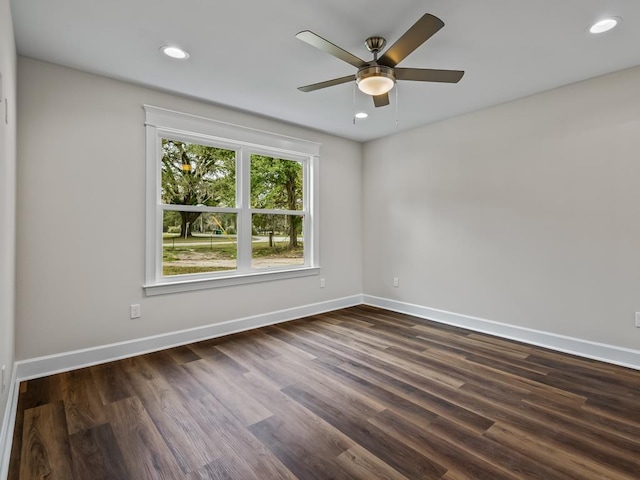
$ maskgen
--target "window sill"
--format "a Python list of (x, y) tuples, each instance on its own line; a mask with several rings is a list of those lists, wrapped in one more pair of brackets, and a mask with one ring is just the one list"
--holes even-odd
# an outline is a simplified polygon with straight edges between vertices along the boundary
[(321, 267), (295, 268), (297, 269), (231, 275), (226, 277), (222, 277), (201, 279), (193, 279), (178, 281), (170, 281), (159, 283), (144, 285), (143, 287), (147, 296), (151, 296), (193, 291), (247, 284), (278, 280), (318, 275)]

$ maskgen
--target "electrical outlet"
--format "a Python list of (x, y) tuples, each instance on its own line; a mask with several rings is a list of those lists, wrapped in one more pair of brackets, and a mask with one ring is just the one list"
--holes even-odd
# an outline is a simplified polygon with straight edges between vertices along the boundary
[(394, 277), (393, 280), (393, 286), (395, 287), (399, 287), (399, 279), (398, 277)]
[(325, 278), (320, 278), (320, 288), (325, 288)]
[(636, 312), (635, 315), (635, 326), (640, 328), (640, 312)]
[(141, 316), (141, 308), (140, 304), (134, 304), (130, 305), (130, 318), (133, 319), (140, 318)]

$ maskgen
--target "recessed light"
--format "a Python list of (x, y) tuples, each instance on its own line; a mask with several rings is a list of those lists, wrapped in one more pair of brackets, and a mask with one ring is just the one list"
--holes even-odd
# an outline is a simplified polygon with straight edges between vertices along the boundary
[(603, 33), (608, 31), (612, 29), (617, 26), (620, 22), (622, 18), (616, 17), (610, 17), (601, 20), (593, 24), (589, 29), (590, 33), (595, 34)]
[(178, 47), (172, 46), (164, 46), (160, 48), (164, 54), (172, 58), (179, 59), (185, 59), (189, 58), (189, 53), (184, 50)]
[(363, 119), (368, 117), (368, 114), (365, 112), (359, 112), (355, 114), (355, 116), (356, 118)]

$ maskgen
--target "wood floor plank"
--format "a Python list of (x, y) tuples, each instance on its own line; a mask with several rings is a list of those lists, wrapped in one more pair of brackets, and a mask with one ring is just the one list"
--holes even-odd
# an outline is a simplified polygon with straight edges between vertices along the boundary
[(106, 421), (102, 403), (99, 398), (94, 393), (97, 388), (89, 369), (86, 368), (64, 373), (60, 376), (62, 385), (62, 397), (65, 410), (67, 423), (70, 435), (104, 424)]
[(137, 383), (133, 387), (138, 397), (171, 451), (177, 463), (184, 473), (194, 471), (210, 463), (214, 458), (208, 445), (206, 435), (181, 402), (179, 396), (168, 382), (162, 378)]
[(445, 417), (462, 424), (470, 430), (482, 433), (493, 424), (493, 420), (489, 417), (477, 413), (452, 401), (446, 397), (457, 396), (456, 389), (440, 385), (436, 382), (425, 383), (421, 381), (422, 388), (418, 388), (412, 383), (407, 384), (403, 380), (387, 374), (376, 368), (372, 368), (365, 365), (352, 363), (343, 365), (341, 369), (356, 375), (370, 384), (386, 389), (412, 403), (417, 405), (431, 414)]
[(359, 391), (344, 383), (340, 377), (333, 372), (322, 368), (312, 361), (295, 361), (285, 358), (278, 358), (269, 362), (270, 366), (279, 371), (288, 373), (289, 378), (295, 379), (293, 383), (311, 389), (321, 391), (328, 396), (348, 407), (360, 410), (361, 412), (374, 414), (385, 409), (386, 405), (377, 398)]
[(221, 351), (217, 350), (216, 346), (222, 344), (226, 344), (234, 336), (232, 335), (226, 337), (219, 337), (198, 342), (189, 345), (189, 348), (201, 358), (216, 357), (221, 355)]
[[(353, 326), (347, 327), (341, 324), (335, 324), (326, 321), (326, 316), (322, 316), (319, 320), (313, 323), (316, 327), (331, 334), (334, 338), (338, 337), (342, 339), (348, 339), (355, 342), (363, 344), (376, 349), (385, 349), (395, 345), (402, 344), (403, 338), (385, 339), (384, 336), (378, 335), (369, 328), (361, 329), (353, 328)], [(410, 346), (417, 347), (417, 344), (412, 344), (408, 341), (405, 346)], [(425, 349), (422, 345), (421, 349)]]
[(460, 387), (464, 382), (451, 376), (447, 371), (437, 371), (426, 367), (407, 358), (400, 358), (389, 354), (382, 350), (377, 350), (359, 342), (343, 341), (339, 335), (329, 335), (312, 325), (309, 325), (305, 330), (307, 337), (318, 344), (326, 344), (328, 348), (344, 355), (348, 358), (366, 362), (369, 359), (385, 363), (387, 365), (400, 367), (403, 370), (432, 380), (456, 388)]
[(446, 472), (445, 468), (403, 443), (399, 443), (391, 439), (385, 431), (367, 423), (365, 418), (347, 414), (341, 406), (332, 404), (317, 396), (310, 395), (305, 391), (296, 387), (287, 387), (284, 392), (305, 407), (365, 448), (396, 470), (410, 478), (436, 479)]
[(133, 393), (127, 381), (123, 371), (123, 362), (110, 362), (105, 364), (95, 366), (90, 370), (103, 404), (105, 405), (114, 402), (131, 397)]
[(269, 343), (264, 340), (265, 335), (260, 332), (250, 333), (251, 334), (236, 335), (232, 342), (227, 342), (222, 346), (237, 345), (242, 346), (242, 348), (251, 352), (257, 357), (263, 360), (268, 360), (280, 356), (282, 352)]
[(365, 375), (360, 375), (357, 368), (348, 368), (353, 364), (343, 364), (339, 366), (325, 365), (342, 378), (345, 383), (377, 399), (380, 404), (386, 409), (392, 410), (408, 419), (415, 424), (427, 428), (431, 421), (438, 418), (438, 414), (431, 411), (415, 402), (409, 400), (410, 394), (415, 390), (410, 387), (404, 386), (399, 388), (401, 394), (395, 393), (399, 390), (385, 382), (375, 383), (368, 380)]
[(524, 376), (505, 371), (498, 367), (485, 365), (470, 361), (453, 362), (450, 360), (446, 362), (441, 361), (437, 356), (429, 352), (424, 352), (423, 357), (430, 358), (429, 364), (433, 365), (433, 368), (447, 368), (454, 371), (455, 376), (466, 375), (468, 379), (466, 383), (472, 383), (478, 385), (482, 385), (486, 384), (486, 379), (491, 378), (493, 382), (500, 383), (511, 388), (518, 387), (524, 392), (541, 395), (547, 397), (552, 397), (555, 401), (568, 403), (577, 405), (581, 405), (586, 401), (586, 397), (578, 393), (551, 386), (541, 382), (540, 380), (546, 377), (537, 375), (537, 379), (531, 379), (529, 375)]
[(254, 393), (256, 400), (268, 405), (275, 415), (281, 418), (287, 418), (288, 422), (297, 425), (306, 443), (311, 442), (323, 450), (333, 452), (336, 456), (357, 444), (352, 439), (300, 404), (281, 390), (274, 390), (258, 376), (250, 373), (244, 376), (245, 389)]
[(248, 371), (260, 374), (279, 388), (284, 387), (296, 381), (293, 379), (284, 372), (274, 369), (265, 361), (251, 350), (242, 345), (235, 343), (221, 345), (219, 351), (243, 367)]
[(274, 416), (250, 426), (249, 430), (299, 479), (320, 480), (331, 478), (337, 480), (350, 480), (351, 478), (333, 459), (332, 453), (317, 448), (300, 427), (292, 422), (287, 422), (281, 418)]
[(617, 377), (623, 378), (627, 381), (634, 383), (636, 378), (636, 371), (628, 368), (622, 368), (616, 365), (597, 361), (547, 349), (531, 347), (532, 349), (529, 360), (538, 364), (548, 366), (557, 371), (571, 371), (577, 374), (589, 377), (596, 375), (612, 378)]
[(539, 407), (535, 404), (530, 402), (523, 402), (520, 407), (519, 412), (524, 416), (536, 419), (562, 433), (562, 435), (554, 435), (555, 439), (575, 445), (576, 454), (587, 449), (592, 452), (592, 458), (597, 458), (600, 463), (610, 466), (615, 469), (629, 473), (640, 472), (640, 466), (636, 459), (629, 459), (627, 455), (620, 452), (635, 451), (640, 452), (640, 441), (627, 439), (605, 429), (595, 428), (573, 418), (568, 418), (551, 410)]
[(291, 328), (283, 328), (283, 326), (274, 326), (265, 328), (266, 332), (273, 337), (286, 342), (298, 348), (303, 349), (318, 358), (324, 358), (339, 363), (348, 358), (348, 357), (336, 349), (324, 344), (316, 342), (300, 333), (303, 330)]
[(337, 461), (344, 471), (351, 475), (353, 478), (362, 479), (395, 480), (412, 480), (399, 472), (359, 445), (355, 446), (344, 452), (337, 457)]
[[(243, 373), (242, 369), (238, 370), (232, 362), (230, 366), (235, 375), (233, 377), (234, 384), (240, 393), (239, 399), (250, 395), (253, 401), (263, 405), (267, 405), (272, 415), (265, 420), (274, 417), (286, 418), (288, 424), (295, 426), (294, 430), (289, 429), (283, 430), (292, 444), (291, 448), (295, 450), (303, 447), (312, 450), (316, 449), (326, 452), (331, 452), (335, 456), (354, 446), (354, 442), (318, 417), (299, 405), (284, 394), (277, 385), (265, 377), (260, 371)], [(286, 445), (280, 445), (276, 453), (286, 460), (290, 454), (286, 452)], [(225, 384), (218, 382), (211, 382), (216, 388), (211, 387), (214, 395), (218, 389), (225, 389)], [(225, 402), (226, 408), (231, 411), (237, 410), (234, 406)], [(262, 439), (266, 442), (269, 437), (269, 433), (259, 429), (267, 436)], [(209, 376), (203, 376), (202, 381), (212, 380)], [(232, 418), (242, 418), (242, 415), (236, 415)], [(273, 446), (280, 442), (266, 444)], [(300, 379), (297, 375), (294, 380)], [(242, 425), (238, 419), (237, 422)]]
[(19, 479), (24, 480), (41, 479), (45, 478), (51, 480), (67, 480), (72, 478), (72, 463), (68, 433), (64, 409), (62, 402), (54, 402), (25, 410), (22, 441), (22, 446), (20, 472)]
[(263, 334), (255, 336), (255, 341), (269, 348), (278, 356), (284, 356), (298, 359), (304, 359), (313, 360), (317, 357), (302, 349), (298, 348), (286, 342), (280, 340), (270, 335), (263, 333)]
[(42, 405), (57, 402), (62, 400), (62, 375), (51, 375), (42, 378), (38, 378), (27, 382), (23, 382), (24, 388), (24, 392), (20, 392), (20, 396), (23, 401), (23, 408), (26, 410)]
[(191, 472), (187, 477), (188, 480), (245, 480), (243, 479), (252, 480), (254, 477), (251, 472), (247, 473), (240, 473), (235, 470), (230, 462), (220, 460), (216, 460), (194, 472)]
[[(429, 432), (436, 436), (464, 450), (460, 455), (465, 457), (470, 456), (479, 457), (487, 463), (497, 466), (511, 475), (515, 478), (526, 479), (561, 480), (570, 480), (572, 477), (551, 468), (545, 463), (537, 462), (511, 449), (506, 449), (500, 444), (483, 435), (470, 434), (456, 423), (440, 418), (430, 423)], [(473, 473), (459, 471), (458, 474), (468, 476)]]
[(520, 352), (526, 358), (530, 358), (531, 354), (535, 352), (540, 348), (513, 340), (496, 337), (482, 333), (470, 332), (465, 336), (469, 339), (476, 340), (488, 346), (496, 346), (501, 348), (505, 348), (511, 351)]
[(118, 444), (131, 478), (142, 480), (152, 480), (157, 479), (168, 480), (181, 479), (183, 475), (163, 437), (158, 431), (143, 405), (137, 397), (133, 396), (111, 403), (106, 406), (107, 417), (115, 435)]
[(600, 415), (593, 411), (589, 411), (588, 406), (577, 408), (565, 405), (559, 405), (544, 398), (536, 398), (531, 400), (523, 398), (523, 403), (532, 407), (561, 416), (568, 420), (572, 421), (579, 422), (583, 425), (592, 427), (600, 431), (614, 435), (635, 443), (640, 443), (640, 426), (628, 422), (623, 420), (619, 420), (606, 416)]
[[(467, 354), (471, 354), (495, 359), (526, 360), (530, 354), (510, 347), (497, 344), (489, 345), (476, 337), (470, 337), (466, 335), (435, 333), (431, 330), (429, 335), (420, 334), (417, 338), (425, 338), (456, 348), (460, 348)], [(415, 330), (420, 330), (424, 327), (419, 325), (412, 328)]]
[(492, 356), (472, 354), (467, 354), (465, 357), (467, 361), (483, 365), (506, 373), (510, 373), (514, 375), (523, 377), (535, 381), (544, 381), (549, 372), (548, 368), (538, 366), (527, 361), (528, 360), (496, 358)]
[(120, 361), (121, 367), (129, 382), (153, 380), (164, 376), (162, 368), (156, 368), (154, 360), (154, 353), (127, 358)]
[(231, 365), (232, 361), (229, 359), (225, 361), (221, 360), (202, 359), (188, 364), (184, 367), (192, 376), (208, 388), (209, 392), (226, 405), (235, 414), (245, 427), (274, 415), (271, 411), (257, 401), (249, 394), (239, 387), (234, 377), (242, 374), (242, 370), (237, 370), (236, 366)]
[[(539, 380), (540, 382), (550, 386), (577, 393), (587, 398), (591, 401), (599, 401), (605, 403), (612, 401), (616, 402), (624, 407), (631, 402), (635, 402), (640, 394), (640, 389), (634, 389), (632, 385), (626, 385), (617, 383), (615, 378), (581, 374), (577, 377), (575, 372), (560, 372), (556, 371)], [(589, 382), (584, 382), (586, 378)]]
[(184, 345), (167, 350), (166, 353), (178, 364), (182, 364), (201, 359), (201, 357), (191, 349), (190, 349), (188, 345)]
[(185, 375), (185, 368), (194, 363), (193, 361), (179, 365), (171, 356), (168, 351), (158, 351), (145, 356), (146, 361), (156, 370), (162, 372), (161, 376), (171, 384), (174, 389), (181, 397), (185, 401), (190, 401), (194, 399), (208, 395), (208, 390), (194, 378), (190, 375)]
[(637, 471), (637, 461), (619, 452), (639, 450), (637, 442), (632, 442), (597, 428), (583, 426), (577, 421), (568, 420), (561, 415), (557, 415), (544, 409), (538, 409), (530, 400), (516, 404), (502, 403), (499, 409), (488, 409), (479, 402), (476, 409), (488, 415), (492, 415), (498, 422), (512, 426), (525, 434), (533, 435), (541, 441), (551, 445), (555, 445), (562, 450), (579, 456), (581, 451), (590, 450), (590, 458), (597, 460), (599, 464), (629, 474)]
[(187, 405), (192, 415), (199, 423), (209, 439), (212, 452), (216, 455), (216, 459), (200, 471), (204, 474), (210, 473), (221, 478), (231, 478), (241, 480), (246, 480), (267, 478), (272, 479), (295, 480), (297, 477), (251, 433), (231, 412), (211, 394)]
[(415, 450), (440, 465), (449, 465), (442, 473), (448, 470), (458, 470), (479, 480), (509, 480), (515, 478), (499, 468), (475, 456), (467, 457), (463, 465), (457, 465), (456, 461), (464, 455), (458, 445), (435, 436), (430, 432), (417, 428), (398, 415), (388, 410), (367, 421), (385, 432), (397, 441)]
[(14, 427), (9, 465), (9, 470), (7, 480), (19, 480), (20, 467), (21, 461), (22, 439), (24, 420), (24, 416), (26, 400), (25, 397), (27, 389), (27, 382), (24, 381), (20, 383), (18, 401), (16, 411), (16, 417)]
[(285, 323), (24, 382), (20, 385), (8, 480), (58, 479), (300, 480), (328, 479), (391, 480), (437, 479), (442, 480), (639, 480), (640, 439), (640, 372), (483, 334), (371, 306), (355, 306)]
[(106, 480), (126, 480), (131, 478), (126, 469), (125, 462), (110, 425), (106, 424), (76, 433), (70, 436), (71, 451), (73, 459), (74, 478), (79, 479)]
[(497, 423), (485, 433), (488, 437), (511, 449), (542, 463), (546, 462), (553, 468), (574, 478), (613, 480), (629, 480), (634, 477), (616, 472), (600, 464), (588, 457), (573, 454), (561, 448), (556, 444), (549, 443), (535, 436), (521, 431), (516, 428), (501, 423)]

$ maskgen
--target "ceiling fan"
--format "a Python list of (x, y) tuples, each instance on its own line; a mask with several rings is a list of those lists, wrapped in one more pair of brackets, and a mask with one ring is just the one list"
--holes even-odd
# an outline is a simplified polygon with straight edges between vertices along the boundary
[(308, 92), (349, 82), (355, 80), (360, 90), (373, 97), (375, 107), (381, 107), (389, 104), (389, 97), (388, 93), (394, 86), (397, 80), (406, 80), (428, 82), (457, 83), (464, 76), (464, 71), (408, 68), (396, 68), (398, 64), (444, 26), (444, 22), (431, 14), (425, 14), (408, 30), (379, 58), (377, 57), (387, 42), (384, 38), (377, 36), (366, 38), (365, 45), (374, 57), (372, 61), (367, 62), (350, 53), (312, 32), (307, 30), (298, 33), (296, 37), (314, 47), (325, 52), (358, 68), (357, 74), (299, 87), (299, 91)]

